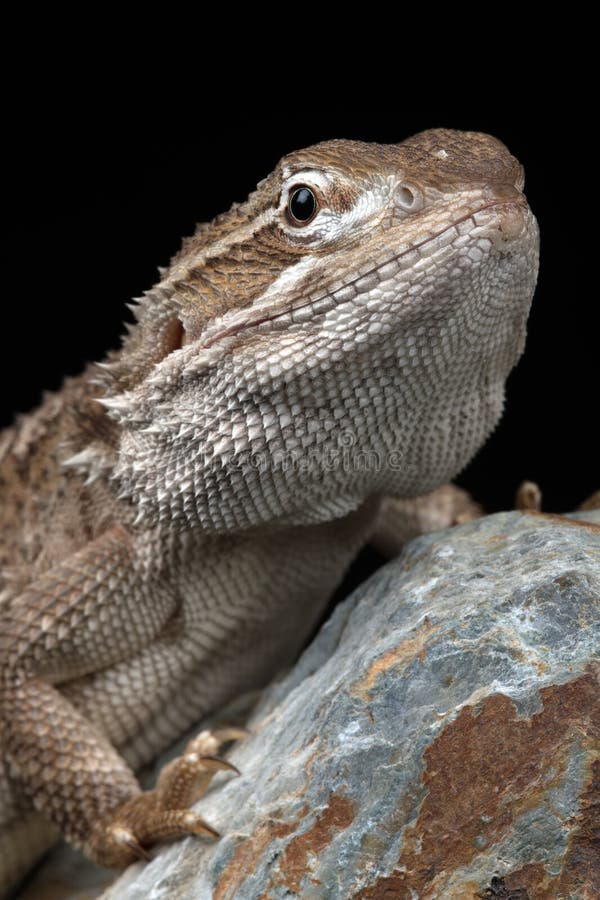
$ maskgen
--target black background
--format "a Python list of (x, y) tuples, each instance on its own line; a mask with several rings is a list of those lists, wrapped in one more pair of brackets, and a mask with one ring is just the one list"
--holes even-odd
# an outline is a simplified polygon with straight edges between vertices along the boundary
[(57, 389), (64, 374), (78, 372), (86, 360), (102, 358), (106, 349), (117, 344), (127, 300), (148, 288), (197, 221), (206, 220), (244, 197), (285, 152), (334, 136), (393, 143), (425, 127), (441, 126), (488, 131), (501, 138), (525, 166), (528, 198), (540, 224), (542, 242), (540, 279), (532, 310), (526, 353), (510, 380), (506, 413), (496, 432), (459, 479), (490, 511), (511, 507), (517, 485), (524, 477), (540, 482), (548, 510), (568, 510), (600, 486), (595, 420), (598, 416), (598, 370), (597, 295), (584, 289), (581, 236), (585, 199), (577, 184), (585, 146), (574, 124), (562, 118), (557, 128), (556, 110), (522, 95), (471, 98), (448, 91), (431, 103), (422, 94), (412, 103), (374, 102), (375, 93), (325, 95), (325, 103), (295, 97), (272, 103), (268, 90), (219, 97), (217, 103), (188, 91), (185, 97), (156, 95), (154, 88), (79, 84), (77, 73), (70, 73), (57, 84), (38, 77), (34, 86), (20, 92), (9, 118), (8, 161), (5, 165), (5, 222), (9, 227), (3, 278), (2, 426), (37, 403), (43, 389)]

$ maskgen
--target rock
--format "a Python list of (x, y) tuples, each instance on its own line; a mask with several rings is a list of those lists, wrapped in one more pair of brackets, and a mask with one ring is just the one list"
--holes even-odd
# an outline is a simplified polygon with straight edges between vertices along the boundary
[(600, 792), (598, 659), (600, 654), (600, 512), (591, 512), (583, 519), (538, 514), (502, 513), (415, 540), (400, 558), (384, 567), (339, 607), (289, 675), (266, 691), (250, 723), (254, 735), (237, 745), (229, 757), (244, 774), (234, 779), (220, 775), (197, 808), (224, 836), (213, 844), (193, 838), (164, 847), (151, 863), (132, 866), (104, 896), (113, 900), (184, 898), (227, 900), (347, 898), (590, 898), (600, 896)]

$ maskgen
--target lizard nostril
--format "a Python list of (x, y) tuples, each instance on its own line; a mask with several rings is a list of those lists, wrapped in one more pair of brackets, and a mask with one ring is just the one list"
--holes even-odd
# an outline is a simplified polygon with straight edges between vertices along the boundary
[(492, 201), (518, 201), (525, 202), (523, 195), (518, 186), (506, 182), (491, 182), (483, 188), (483, 195), (485, 199)]
[(413, 212), (421, 208), (422, 200), (420, 192), (417, 188), (405, 184), (400, 186), (396, 192), (396, 202), (399, 207), (406, 211)]

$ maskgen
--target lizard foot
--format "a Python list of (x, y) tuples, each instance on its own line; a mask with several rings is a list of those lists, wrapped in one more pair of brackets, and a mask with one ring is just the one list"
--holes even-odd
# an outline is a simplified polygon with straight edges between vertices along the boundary
[(147, 848), (157, 842), (190, 834), (219, 837), (219, 833), (189, 808), (206, 790), (216, 771), (224, 770), (240, 774), (236, 766), (217, 756), (222, 744), (248, 735), (245, 730), (238, 728), (224, 728), (213, 731), (203, 731), (188, 743), (182, 755), (174, 759), (162, 769), (155, 788), (133, 796), (96, 824), (86, 845), (86, 851), (99, 864), (107, 867), (122, 868), (139, 859), (150, 859)]

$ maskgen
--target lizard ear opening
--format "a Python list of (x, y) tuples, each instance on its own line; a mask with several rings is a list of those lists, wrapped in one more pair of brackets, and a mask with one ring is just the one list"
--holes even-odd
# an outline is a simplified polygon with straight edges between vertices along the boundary
[(165, 358), (173, 352), (182, 348), (186, 342), (186, 332), (183, 323), (179, 317), (174, 317), (168, 324), (163, 334), (162, 358)]

